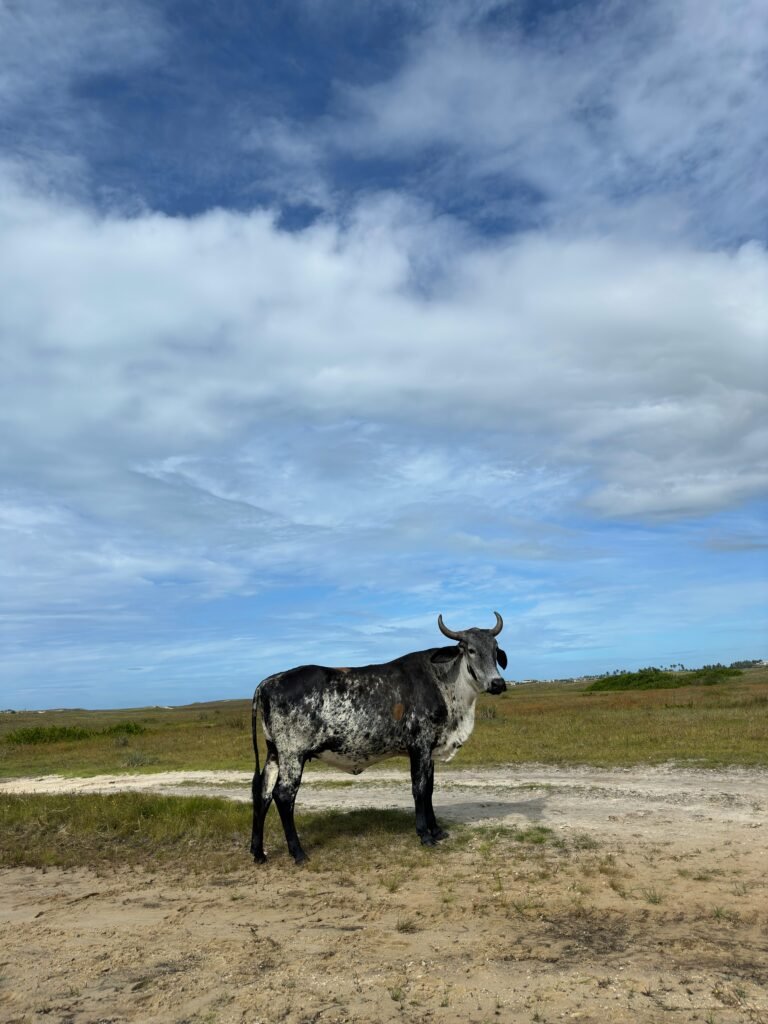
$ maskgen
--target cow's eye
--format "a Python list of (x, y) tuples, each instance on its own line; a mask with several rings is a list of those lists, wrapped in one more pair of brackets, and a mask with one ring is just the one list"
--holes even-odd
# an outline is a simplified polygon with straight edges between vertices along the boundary
[(476, 654), (476, 650), (475, 649), (470, 647), (469, 649), (468, 647), (468, 652), (470, 655), (474, 655)]

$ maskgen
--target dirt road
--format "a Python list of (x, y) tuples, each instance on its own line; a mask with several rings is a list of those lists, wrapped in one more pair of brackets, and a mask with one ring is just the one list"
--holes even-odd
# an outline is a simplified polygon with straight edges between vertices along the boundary
[[(466, 847), (407, 863), (372, 862), (363, 870), (313, 862), (308, 870), (295, 869), (281, 849), (261, 871), (249, 866), (231, 877), (193, 880), (163, 873), (6, 870), (0, 874), (0, 1022), (245, 1022), (490, 1022), (689, 1022), (768, 1024), (768, 772), (753, 770), (702, 771), (665, 766), (651, 769), (608, 770), (530, 766), (441, 773), (434, 798), (439, 817), (486, 825)], [(235, 772), (189, 772), (79, 780), (39, 779), (0, 782), (0, 792), (95, 792), (128, 788), (249, 798), (249, 775)], [(381, 770), (352, 779), (337, 773), (307, 773), (298, 808), (410, 807), (410, 784), (401, 772)], [(484, 841), (503, 824), (548, 826), (556, 838), (543, 846)]]
[[(638, 769), (563, 768), (539, 765), (517, 765), (491, 769), (438, 771), (435, 787), (435, 811), (454, 820), (477, 824), (497, 823), (510, 824), (538, 823), (554, 828), (595, 830), (598, 834), (624, 837), (628, 825), (640, 827), (645, 838), (668, 839), (671, 824), (679, 838), (681, 829), (695, 837), (701, 834), (729, 833), (734, 826), (757, 828), (764, 824), (768, 807), (768, 771), (737, 768), (725, 770), (682, 769), (667, 765)], [(209, 795), (250, 802), (251, 773), (235, 771), (174, 771), (145, 774), (104, 775), (82, 778), (51, 776), (0, 781), (0, 793), (100, 793), (132, 790), (178, 795)], [(410, 778), (401, 770), (377, 769), (354, 777), (335, 771), (306, 772), (297, 803), (298, 810), (349, 809), (363, 807), (411, 809)]]

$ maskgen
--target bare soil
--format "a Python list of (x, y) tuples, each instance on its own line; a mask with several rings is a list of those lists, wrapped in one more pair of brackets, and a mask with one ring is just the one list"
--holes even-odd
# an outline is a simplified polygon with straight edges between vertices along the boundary
[[(482, 825), (469, 844), (452, 848), (450, 839), (426, 861), (351, 860), (348, 866), (317, 862), (298, 870), (280, 848), (263, 869), (244, 862), (243, 870), (220, 878), (174, 873), (12, 870), (0, 872), (0, 1022), (140, 1022), (280, 1022), (556, 1022), (682, 1022), (768, 1024), (768, 772), (753, 769), (699, 770), (669, 767), (604, 770), (529, 766), (441, 773), (436, 784), (437, 817)], [(0, 792), (88, 792), (132, 788), (187, 794), (200, 792), (248, 800), (249, 775), (237, 772), (176, 772), (79, 780), (51, 778), (5, 781)], [(300, 809), (410, 806), (410, 784), (400, 771), (378, 770), (352, 780), (337, 773), (309, 772), (299, 795)], [(505, 825), (549, 827), (555, 838), (542, 846), (487, 839)]]

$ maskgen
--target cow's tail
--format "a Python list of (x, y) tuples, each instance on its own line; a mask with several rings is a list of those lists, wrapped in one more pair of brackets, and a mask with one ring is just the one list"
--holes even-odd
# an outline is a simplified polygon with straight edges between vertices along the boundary
[(255, 760), (255, 772), (256, 776), (260, 776), (260, 761), (257, 734), (257, 728), (258, 714), (260, 706), (260, 695), (257, 689), (252, 702), (252, 737)]

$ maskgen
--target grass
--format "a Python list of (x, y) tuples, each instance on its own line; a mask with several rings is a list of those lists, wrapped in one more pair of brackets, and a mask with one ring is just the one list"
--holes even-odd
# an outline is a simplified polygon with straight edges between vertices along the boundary
[[(240, 870), (252, 863), (248, 850), (251, 828), (251, 810), (247, 804), (209, 797), (169, 797), (150, 794), (117, 793), (102, 795), (0, 795), (0, 867), (71, 867), (161, 866), (199, 872)], [(400, 859), (421, 856), (411, 812), (361, 810), (357, 811), (328, 811), (297, 815), (297, 825), (307, 848), (323, 863), (348, 863), (357, 850), (361, 858), (395, 855)], [(265, 844), (273, 856), (288, 857), (278, 815), (273, 810), (266, 820)]]
[[(726, 678), (718, 685), (687, 685), (674, 688), (594, 692), (581, 683), (531, 684), (512, 688), (499, 697), (481, 696), (473, 735), (447, 769), (526, 762), (620, 766), (678, 761), (701, 766), (768, 765), (768, 667), (750, 667), (739, 676)], [(0, 714), (0, 777), (57, 773), (75, 775), (184, 769), (253, 769), (250, 729), (250, 701), (216, 702), (169, 709), (154, 708), (108, 711), (78, 710)], [(15, 742), (8, 737), (29, 730), (63, 729), (85, 729), (90, 735), (81, 739), (62, 738), (46, 742)], [(131, 734), (113, 732), (127, 718), (145, 731)], [(406, 767), (405, 759), (395, 759), (382, 767)], [(366, 777), (375, 779), (375, 768)]]
[(704, 767), (732, 765), (768, 765), (768, 667), (746, 669), (741, 676), (729, 678), (720, 685), (687, 685), (683, 688), (594, 692), (579, 683), (538, 684), (515, 687), (499, 698), (485, 697), (480, 701), (495, 701), (496, 718), (477, 722), (475, 732), (452, 764), (463, 767), (520, 762), (538, 762), (552, 764), (590, 764), (603, 767), (656, 764), (673, 761)]
[[(67, 710), (0, 714), (0, 777), (57, 773), (69, 775), (170, 770), (183, 768), (250, 769), (254, 765), (250, 731), (250, 702), (243, 700), (190, 705), (171, 709), (153, 708), (107, 711)], [(54, 742), (13, 742), (13, 734), (25, 736), (29, 729), (37, 735), (44, 731), (53, 736), (53, 730), (63, 730)], [(118, 731), (128, 717), (135, 727), (133, 734)], [(75, 737), (76, 730), (83, 730), (87, 735)]]
[[(0, 795), (0, 867), (72, 868), (85, 866), (98, 870), (121, 867), (163, 868), (206, 875), (240, 871), (253, 865), (250, 854), (251, 806), (214, 797), (174, 797), (143, 793), (68, 795)], [(348, 882), (350, 874), (377, 873), (379, 882), (389, 893), (396, 893), (418, 867), (433, 869), (470, 847), (480, 862), (489, 866), (495, 859), (506, 865), (513, 856), (518, 862), (520, 845), (529, 850), (549, 849), (563, 852), (550, 829), (535, 826), (525, 829), (509, 827), (492, 830), (451, 823), (451, 839), (436, 849), (424, 849), (418, 840), (412, 811), (366, 809), (358, 810), (331, 810), (297, 814), (295, 821), (310, 858), (308, 870), (337, 873), (341, 881)], [(266, 819), (265, 844), (270, 858), (284, 867), (290, 860), (278, 814), (273, 809)], [(416, 929), (417, 923), (406, 916), (395, 927), (405, 934)]]

